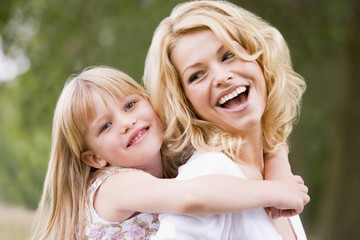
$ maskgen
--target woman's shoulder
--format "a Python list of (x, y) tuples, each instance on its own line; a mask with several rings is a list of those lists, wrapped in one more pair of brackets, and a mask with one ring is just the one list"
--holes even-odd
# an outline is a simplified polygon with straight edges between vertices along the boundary
[(244, 178), (244, 176), (241, 171), (237, 164), (232, 161), (228, 156), (221, 152), (204, 152), (196, 150), (188, 161), (188, 162), (183, 165), (179, 168), (179, 173), (177, 179), (188, 179), (193, 178), (199, 176), (211, 174), (222, 174), (236, 176)]
[(231, 158), (228, 157), (228, 156), (221, 152), (205, 152), (197, 150), (196, 150), (187, 163), (188, 165), (205, 164), (211, 166), (219, 166), (237, 167), (236, 163), (233, 162)]
[(194, 159), (203, 159), (205, 158), (215, 160), (222, 159), (231, 161), (231, 159), (226, 155), (222, 152), (208, 152), (197, 150), (195, 150), (191, 158)]

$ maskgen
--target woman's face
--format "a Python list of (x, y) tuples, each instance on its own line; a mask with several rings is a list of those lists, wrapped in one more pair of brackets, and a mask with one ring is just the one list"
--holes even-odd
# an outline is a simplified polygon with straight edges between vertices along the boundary
[[(177, 41), (172, 53), (171, 58), (179, 74), (182, 85), (186, 96), (191, 103), (197, 113), (201, 118), (214, 123), (228, 132), (235, 132), (237, 133), (246, 132), (254, 128), (261, 129), (261, 118), (264, 111), (266, 99), (266, 89), (264, 77), (261, 69), (259, 65), (256, 61), (245, 61), (238, 57), (231, 52), (222, 44), (211, 30), (200, 30), (182, 35)], [(245, 49), (241, 45), (234, 41), (234, 43), (240, 52), (247, 54)]]

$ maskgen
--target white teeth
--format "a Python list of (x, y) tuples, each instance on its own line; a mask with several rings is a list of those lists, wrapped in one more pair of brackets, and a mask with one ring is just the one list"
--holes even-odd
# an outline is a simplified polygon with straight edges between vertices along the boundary
[(229, 100), (234, 98), (240, 94), (246, 91), (246, 87), (244, 86), (240, 86), (242, 87), (239, 87), (232, 92), (220, 98), (219, 103), (218, 101), (219, 105), (221, 105), (228, 101)]
[(137, 141), (145, 132), (147, 130), (145, 129), (141, 131), (140, 131), (137, 136), (136, 136), (130, 141), (129, 145), (133, 144), (136, 140)]

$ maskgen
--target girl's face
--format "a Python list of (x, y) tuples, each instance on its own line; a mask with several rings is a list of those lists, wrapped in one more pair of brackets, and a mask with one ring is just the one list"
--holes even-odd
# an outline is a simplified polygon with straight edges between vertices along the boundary
[(92, 91), (92, 98), (94, 105), (95, 113), (95, 117), (89, 124), (85, 135), (85, 139), (89, 149), (86, 153), (94, 154), (94, 158), (100, 159), (106, 161), (106, 165), (124, 167), (137, 168), (153, 174), (162, 172), (160, 149), (162, 145), (163, 140), (162, 136), (163, 130), (160, 120), (147, 100), (139, 95), (135, 94), (127, 96), (123, 99), (114, 99), (104, 92), (100, 95), (97, 91)]
[[(261, 118), (264, 111), (266, 99), (266, 89), (264, 77), (261, 69), (256, 61), (245, 61), (235, 55), (231, 52), (222, 44), (211, 30), (201, 30), (182, 35), (177, 41), (171, 57), (174, 64), (180, 76), (182, 85), (187, 98), (191, 103), (197, 113), (201, 118), (214, 123), (221, 127), (226, 131), (239, 133), (247, 131), (254, 128), (261, 129)], [(240, 52), (247, 54), (246, 51), (240, 44), (233, 42)]]

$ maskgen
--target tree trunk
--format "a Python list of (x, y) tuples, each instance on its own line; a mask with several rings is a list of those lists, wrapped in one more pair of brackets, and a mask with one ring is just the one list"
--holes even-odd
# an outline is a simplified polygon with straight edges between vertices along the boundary
[(360, 137), (360, 76), (359, 72), (360, 64), (360, 28), (359, 7), (359, 2), (353, 1), (349, 6), (346, 18), (346, 24), (344, 24), (348, 34), (347, 43), (341, 51), (343, 57), (337, 58), (338, 64), (340, 68), (336, 86), (334, 90), (334, 97), (336, 97), (336, 113), (334, 117), (334, 133), (332, 141), (332, 156), (329, 168), (329, 179), (326, 185), (327, 192), (323, 207), (319, 225), (321, 226), (320, 237), (327, 240), (359, 239), (360, 233)]

